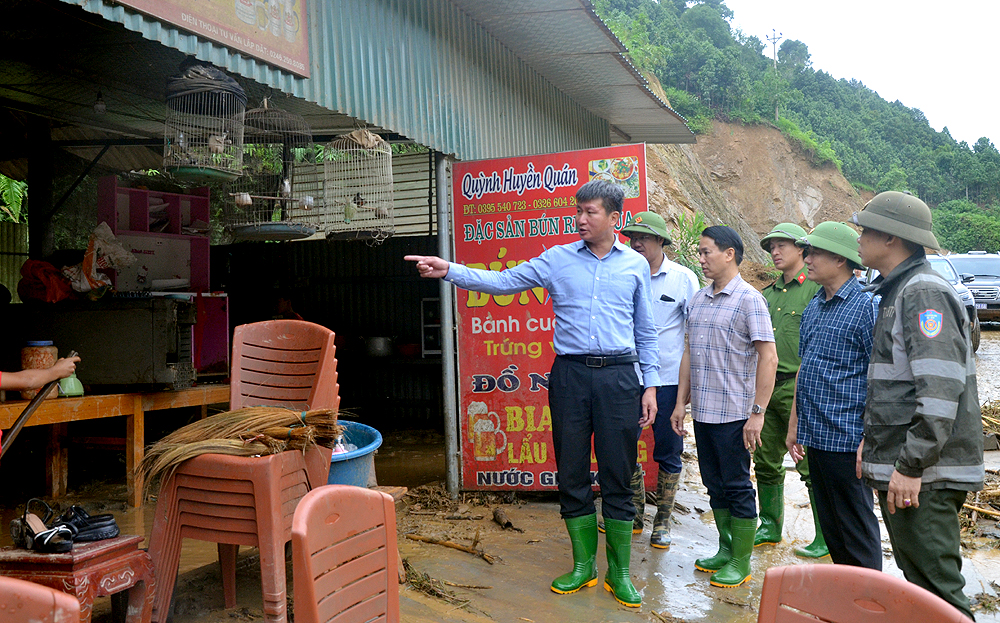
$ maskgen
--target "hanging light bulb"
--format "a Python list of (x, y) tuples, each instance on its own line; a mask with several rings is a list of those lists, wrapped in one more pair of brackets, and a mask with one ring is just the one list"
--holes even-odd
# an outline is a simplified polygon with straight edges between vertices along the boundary
[(106, 112), (107, 108), (106, 104), (103, 98), (102, 92), (99, 91), (95, 102), (93, 106), (95, 113), (99, 114), (103, 114)]

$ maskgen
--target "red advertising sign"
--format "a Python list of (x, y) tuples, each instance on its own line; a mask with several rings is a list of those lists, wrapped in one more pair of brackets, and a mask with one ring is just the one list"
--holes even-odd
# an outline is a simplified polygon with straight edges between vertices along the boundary
[[(462, 476), (464, 490), (555, 490), (558, 480), (551, 434), (551, 416), (548, 404), (548, 375), (554, 358), (553, 335), (554, 314), (546, 289), (536, 288), (519, 294), (494, 296), (462, 290), (457, 292)], [(579, 240), (575, 222), (575, 193), (580, 186), (593, 179), (613, 181), (625, 186), (624, 212), (618, 230), (630, 223), (632, 214), (647, 210), (645, 146), (640, 144), (526, 157), (455, 163), (453, 169), (455, 261), (474, 268), (501, 271), (527, 261), (553, 246)], [(656, 487), (656, 472), (652, 460), (653, 435), (649, 428), (643, 430), (638, 445), (640, 462), (646, 464), (646, 487)], [(597, 464), (592, 455), (592, 476), (596, 479)]]
[(151, 16), (189, 31), (199, 36), (219, 43), (239, 53), (256, 58), (304, 77), (309, 77), (308, 27), (306, 5), (307, 0), (215, 0), (211, 2), (200, 0), (117, 0), (121, 3)]

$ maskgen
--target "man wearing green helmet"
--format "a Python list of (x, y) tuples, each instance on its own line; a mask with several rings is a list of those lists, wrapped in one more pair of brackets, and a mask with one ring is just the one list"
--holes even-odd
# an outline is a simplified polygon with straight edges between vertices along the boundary
[[(782, 462), (786, 451), (785, 441), (794, 397), (794, 380), (800, 364), (799, 353), (799, 330), (803, 310), (819, 289), (817, 284), (807, 279), (808, 271), (804, 264), (802, 248), (795, 243), (807, 234), (801, 226), (789, 222), (777, 224), (760, 242), (760, 246), (769, 253), (775, 266), (782, 274), (776, 281), (763, 289), (762, 293), (767, 302), (773, 328), (778, 359), (774, 390), (767, 408), (761, 433), (761, 445), (753, 454), (758, 496), (760, 524), (755, 535), (755, 546), (778, 543), (782, 541), (785, 469)], [(816, 537), (812, 544), (795, 550), (796, 555), (818, 559), (829, 554), (818, 521), (814, 521)], [(798, 460), (796, 470), (812, 496), (812, 491), (807, 460)], [(815, 520), (815, 503), (813, 509)]]
[(796, 244), (804, 249), (809, 279), (822, 287), (803, 312), (799, 342), (801, 365), (797, 374), (795, 398), (787, 433), (786, 446), (794, 461), (807, 460), (812, 485), (810, 491), (814, 517), (825, 535), (827, 547), (834, 562), (882, 570), (882, 556), (878, 522), (874, 512), (873, 491), (855, 475), (856, 452), (862, 438), (867, 379), (876, 313), (871, 296), (863, 290), (853, 271), (862, 266), (858, 251), (857, 232), (844, 223), (822, 222)]
[(923, 247), (939, 248), (931, 226), (931, 213), (926, 204), (908, 193), (889, 191), (878, 194), (853, 219), (863, 230), (858, 242), (861, 260), (882, 274), (872, 291), (881, 296), (869, 372), (864, 434), (857, 474), (878, 492), (880, 506), (896, 561), (907, 580), (936, 593), (972, 619), (961, 570), (959, 513), (969, 491), (981, 490), (984, 480), (982, 427), (968, 317), (952, 286), (931, 268)]
[[(656, 498), (657, 509), (652, 528), (650, 542), (653, 548), (666, 549), (671, 545), (670, 525), (672, 509), (682, 469), (681, 455), (684, 441), (673, 431), (667, 414), (672, 413), (676, 404), (680, 364), (684, 350), (688, 306), (699, 287), (699, 281), (693, 271), (667, 259), (662, 247), (671, 244), (664, 219), (654, 212), (639, 212), (622, 232), (630, 241), (631, 248), (641, 254), (650, 265), (653, 316), (658, 338), (660, 368), (659, 373), (660, 384), (657, 388), (657, 410), (662, 416), (652, 423), (654, 438), (653, 458), (658, 467)], [(633, 532), (643, 530), (644, 491), (641, 468), (638, 464), (632, 480), (633, 498), (636, 509)]]

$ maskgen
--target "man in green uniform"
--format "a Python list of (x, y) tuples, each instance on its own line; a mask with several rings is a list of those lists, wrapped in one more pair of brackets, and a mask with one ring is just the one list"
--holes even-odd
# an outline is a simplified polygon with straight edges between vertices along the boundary
[(932, 230), (931, 211), (925, 203), (908, 193), (889, 191), (877, 194), (853, 220), (864, 229), (859, 239), (859, 254), (864, 264), (882, 273), (872, 291), (881, 298), (873, 335), (863, 436), (856, 475), (876, 490), (896, 562), (907, 580), (942, 597), (972, 619), (961, 570), (959, 514), (968, 492), (981, 490), (985, 478), (982, 427), (968, 317), (951, 284), (937, 274), (926, 259), (924, 247), (939, 248)]
[[(760, 446), (753, 455), (758, 490), (760, 524), (755, 535), (755, 546), (779, 543), (782, 539), (785, 469), (782, 463), (787, 449), (785, 443), (795, 391), (795, 378), (801, 362), (799, 355), (799, 332), (802, 312), (820, 288), (818, 283), (808, 280), (803, 257), (803, 248), (794, 244), (806, 236), (805, 230), (794, 223), (779, 223), (761, 241), (761, 247), (770, 253), (775, 267), (783, 272), (775, 282), (763, 289), (762, 293), (767, 301), (774, 331), (778, 360), (774, 391), (765, 413)], [(795, 466), (808, 489), (813, 514), (816, 538), (810, 545), (795, 550), (796, 555), (813, 558), (829, 555), (820, 527), (810, 481), (807, 461), (804, 457)]]

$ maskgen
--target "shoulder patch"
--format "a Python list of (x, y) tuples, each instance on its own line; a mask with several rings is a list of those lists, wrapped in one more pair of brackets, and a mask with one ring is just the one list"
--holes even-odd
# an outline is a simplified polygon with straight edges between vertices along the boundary
[(927, 338), (934, 338), (941, 332), (943, 316), (940, 312), (932, 309), (928, 309), (918, 314), (919, 326), (920, 330)]

